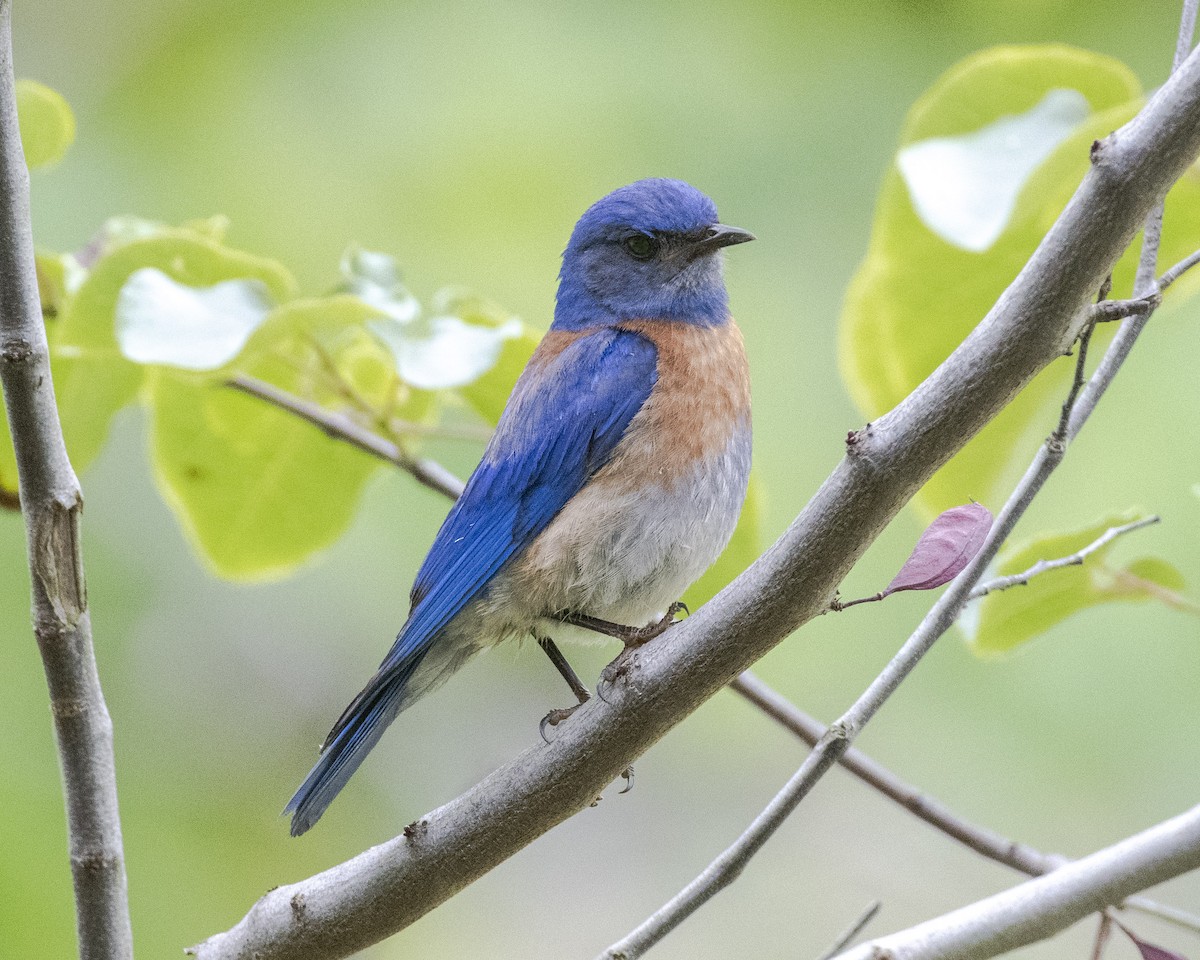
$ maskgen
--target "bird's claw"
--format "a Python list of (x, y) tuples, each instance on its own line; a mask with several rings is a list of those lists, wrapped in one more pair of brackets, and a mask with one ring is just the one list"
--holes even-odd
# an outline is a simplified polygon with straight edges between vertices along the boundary
[(622, 771), (620, 776), (627, 781), (625, 787), (619, 791), (619, 795), (627, 793), (633, 789), (634, 783), (634, 769), (631, 764)]
[(539, 724), (539, 732), (544, 742), (549, 743), (551, 742), (546, 732), (547, 727), (555, 727), (569, 718), (582, 704), (577, 704), (571, 707), (554, 709), (548, 712), (542, 719)]
[(603, 689), (614, 684), (617, 680), (627, 678), (630, 671), (636, 660), (636, 647), (626, 647), (615, 659), (604, 668), (600, 675), (597, 691), (597, 695), (607, 703), (612, 703), (603, 696)]

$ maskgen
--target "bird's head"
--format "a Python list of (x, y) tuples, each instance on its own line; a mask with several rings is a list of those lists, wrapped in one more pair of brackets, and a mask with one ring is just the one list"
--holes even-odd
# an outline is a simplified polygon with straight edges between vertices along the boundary
[(704, 194), (682, 181), (671, 179), (643, 179), (614, 191), (592, 205), (577, 222), (563, 257), (554, 323), (558, 329), (574, 329), (626, 320), (661, 319), (704, 325), (721, 324), (727, 319), (728, 309), (720, 252), (724, 247), (754, 239), (751, 233), (719, 223), (715, 204)]

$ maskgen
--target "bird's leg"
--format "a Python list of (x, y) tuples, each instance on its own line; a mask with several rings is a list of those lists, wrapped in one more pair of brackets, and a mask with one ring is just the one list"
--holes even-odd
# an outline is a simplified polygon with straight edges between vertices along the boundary
[(675, 618), (678, 613), (689, 613), (686, 603), (676, 602), (669, 607), (667, 612), (660, 620), (642, 627), (635, 627), (619, 624), (582, 614), (568, 613), (560, 613), (555, 617), (562, 622), (577, 626), (621, 640), (627, 649), (639, 647), (661, 635), (665, 630), (676, 622)]
[(609, 683), (624, 675), (629, 668), (631, 655), (636, 649), (659, 636), (676, 622), (675, 618), (680, 612), (688, 613), (688, 607), (682, 602), (671, 603), (666, 613), (660, 620), (643, 627), (632, 627), (613, 623), (584, 615), (574, 614), (559, 615), (558, 619), (579, 626), (619, 639), (624, 643), (624, 649), (601, 673), (601, 685)]
[[(566, 681), (579, 702), (573, 707), (550, 710), (539, 724), (539, 731), (544, 741), (549, 742), (546, 732), (547, 727), (556, 726), (566, 720), (581, 706), (590, 699), (590, 693), (554, 642), (550, 637), (537, 637), (538, 643)], [(631, 764), (620, 774), (626, 781), (626, 785), (619, 793), (627, 793), (633, 788), (634, 778), (634, 770)]]
[(549, 742), (546, 733), (546, 726), (555, 726), (564, 721), (581, 705), (590, 699), (590, 693), (552, 639), (547, 636), (538, 636), (537, 642), (568, 684), (579, 701), (573, 707), (551, 710), (542, 720), (538, 728), (544, 741)]

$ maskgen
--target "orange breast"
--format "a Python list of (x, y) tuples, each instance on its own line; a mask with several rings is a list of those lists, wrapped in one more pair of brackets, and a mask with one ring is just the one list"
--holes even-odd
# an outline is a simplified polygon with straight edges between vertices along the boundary
[(652, 340), (658, 351), (657, 368), (658, 378), (654, 391), (630, 424), (611, 461), (593, 478), (592, 483), (632, 489), (653, 480), (669, 489), (700, 460), (723, 454), (729, 447), (734, 430), (748, 430), (750, 413), (750, 382), (742, 335), (732, 320), (718, 327), (700, 327), (677, 322), (647, 320), (622, 323), (618, 326)]

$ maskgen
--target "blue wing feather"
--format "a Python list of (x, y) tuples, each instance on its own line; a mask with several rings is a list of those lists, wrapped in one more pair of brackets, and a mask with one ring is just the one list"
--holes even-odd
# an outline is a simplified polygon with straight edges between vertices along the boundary
[(381, 665), (381, 672), (405, 660), (430, 639), (488, 582), (504, 563), (530, 543), (595, 472), (603, 466), (656, 383), (657, 350), (650, 341), (635, 333), (607, 328), (576, 340), (535, 377), (522, 376), (477, 470), (443, 524), (417, 576), (413, 594), (419, 599), (391, 651)]
[(405, 703), (404, 688), (439, 633), (512, 557), (528, 546), (562, 508), (609, 459), (633, 417), (647, 400), (657, 380), (657, 349), (649, 340), (633, 332), (607, 328), (580, 337), (539, 369), (528, 369), (518, 382), (482, 460), (444, 522), (415, 580), (410, 616), (379, 669), (334, 725), (318, 762), (285, 809), (293, 813), (292, 834), (304, 833), (319, 817)]

